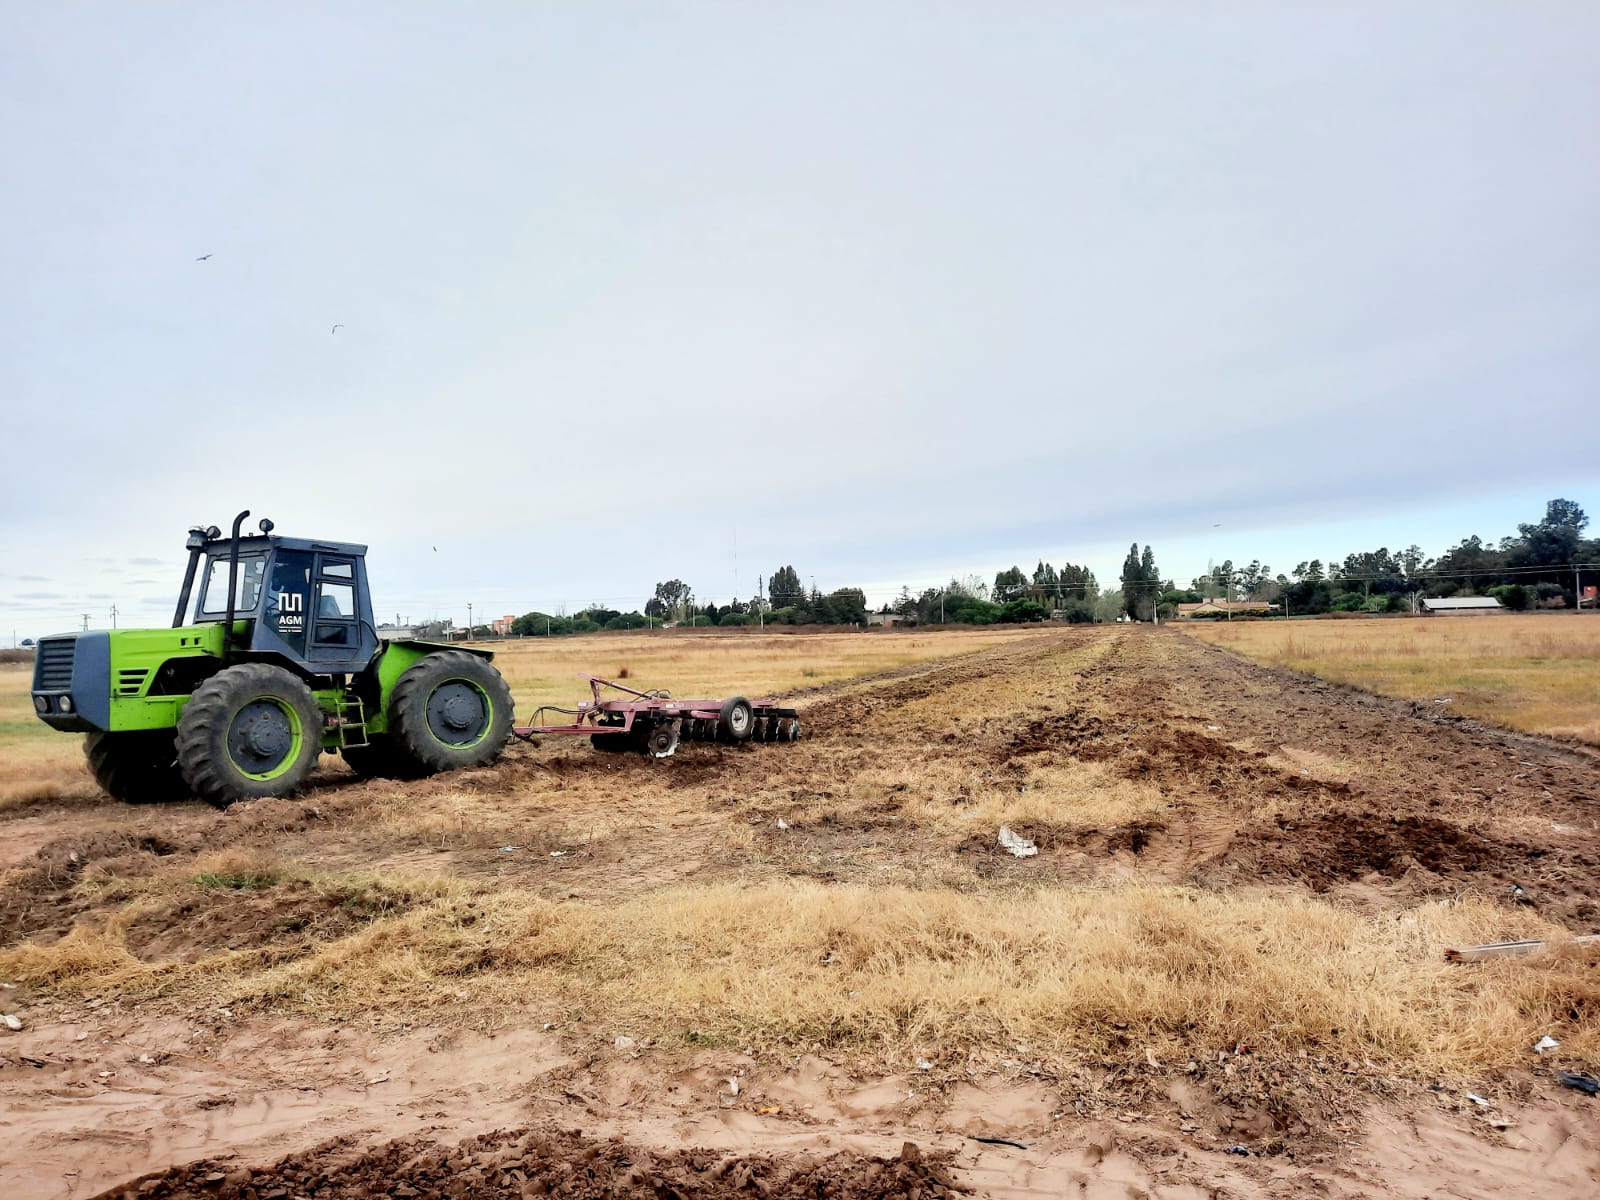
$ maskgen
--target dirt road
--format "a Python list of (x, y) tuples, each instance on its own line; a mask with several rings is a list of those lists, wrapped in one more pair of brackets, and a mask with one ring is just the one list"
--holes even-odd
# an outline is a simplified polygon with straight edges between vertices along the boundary
[[(1470, 894), (1582, 933), (1600, 930), (1594, 875), (1600, 848), (1600, 754), (1451, 718), (1442, 706), (1396, 702), (1255, 665), (1167, 630), (1069, 629), (798, 696), (807, 736), (797, 747), (690, 747), (659, 763), (552, 740), (487, 770), (410, 785), (361, 782), (332, 766), (307, 796), (214, 812), (194, 803), (130, 810), (77, 790), (0, 816), (0, 948), (38, 946), (51, 968), (0, 993), (0, 1008), (22, 1013), (24, 1030), (0, 1034), (1, 1192), (10, 1197), (359, 1195), (876, 1196), (953, 1194), (1133, 1196), (1422, 1195), (1589, 1195), (1600, 1172), (1600, 1101), (1556, 1087), (1541, 1059), (1444, 1080), (1379, 1064), (1210, 1050), (1186, 1064), (1159, 1061), (1106, 1020), (1104, 1044), (1076, 1059), (1010, 1049), (911, 1067), (847, 1045), (693, 1045), (619, 1036), (596, 1012), (573, 1015), (552, 995), (491, 1011), (474, 994), (470, 972), (415, 985), (416, 1006), (325, 1011), (293, 994), (262, 996), (247, 981), (334, 945), (365, 944), (427, 899), (411, 881), (425, 874), (478, 892), (517, 887), (558, 905), (615, 906), (680, 888), (795, 880), (1002, 897), (1145, 882), (1225, 895), (1311, 897), (1382, 920)], [(966, 817), (1082, 777), (1104, 782), (1092, 796), (1021, 809), (1014, 826), (1040, 853), (1018, 860)], [(1586, 1046), (1600, 1020), (1600, 986), (1568, 1003), (1560, 1040)], [(214, 865), (242, 854), (278, 864), (267, 883)], [(83, 934), (115, 935), (119, 959)], [(161, 986), (162, 972), (186, 972), (182, 991)], [(1464, 1100), (1470, 1081), (1491, 1103)]]

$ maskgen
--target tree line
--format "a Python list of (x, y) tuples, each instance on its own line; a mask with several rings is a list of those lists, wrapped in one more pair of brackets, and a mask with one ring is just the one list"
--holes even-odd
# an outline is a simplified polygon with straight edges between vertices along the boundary
[[(1284, 574), (1255, 559), (1240, 567), (1228, 559), (1182, 587), (1161, 577), (1151, 545), (1131, 545), (1115, 588), (1103, 591), (1089, 567), (1039, 561), (1031, 573), (1016, 565), (996, 573), (992, 582), (971, 575), (914, 593), (908, 586), (876, 611), (907, 623), (980, 625), (1058, 620), (1079, 623), (1173, 618), (1181, 604), (1213, 599), (1261, 602), (1292, 614), (1411, 611), (1418, 596), (1492, 595), (1511, 609), (1576, 606), (1574, 567), (1591, 566), (1590, 584), (1600, 583), (1600, 539), (1584, 539), (1589, 518), (1575, 501), (1549, 500), (1544, 517), (1493, 544), (1472, 535), (1433, 559), (1414, 544), (1396, 552), (1386, 548), (1349, 554), (1340, 562), (1306, 559)], [(826, 591), (807, 585), (791, 563), (762, 578), (753, 596), (723, 605), (698, 600), (691, 586), (678, 578), (659, 582), (641, 609), (627, 612), (596, 604), (571, 615), (529, 612), (515, 619), (511, 632), (522, 637), (648, 628), (659, 625), (738, 627), (748, 625), (860, 625), (868, 622), (868, 603), (862, 588), (846, 587)]]
[(1542, 520), (1517, 525), (1517, 533), (1491, 543), (1474, 534), (1434, 558), (1414, 544), (1395, 552), (1385, 547), (1346, 555), (1342, 561), (1303, 560), (1285, 575), (1256, 560), (1239, 568), (1229, 559), (1193, 580), (1187, 590), (1165, 585), (1158, 599), (1159, 608), (1175, 610), (1177, 604), (1214, 598), (1274, 604), (1290, 615), (1341, 612), (1412, 612), (1422, 596), (1492, 595), (1510, 610), (1577, 607), (1584, 568), (1589, 568), (1588, 587), (1600, 582), (1600, 539), (1583, 538), (1589, 519), (1578, 503), (1560, 498), (1548, 501)]

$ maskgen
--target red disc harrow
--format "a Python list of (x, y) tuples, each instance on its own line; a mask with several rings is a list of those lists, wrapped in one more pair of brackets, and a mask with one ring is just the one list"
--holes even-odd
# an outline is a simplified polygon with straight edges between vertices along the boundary
[[(586, 675), (593, 697), (573, 707), (543, 706), (534, 713), (534, 724), (513, 729), (515, 735), (527, 740), (539, 735), (589, 735), (594, 748), (609, 751), (637, 751), (659, 759), (674, 755), (681, 741), (762, 742), (793, 742), (799, 740), (801, 729), (797, 711), (769, 698), (752, 700), (744, 697), (675, 699), (665, 690), (640, 691), (593, 675)], [(549, 712), (572, 718), (566, 722), (542, 723)]]

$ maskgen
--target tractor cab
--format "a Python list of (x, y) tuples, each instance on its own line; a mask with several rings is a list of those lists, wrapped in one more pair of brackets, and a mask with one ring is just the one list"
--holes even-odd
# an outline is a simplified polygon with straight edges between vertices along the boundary
[[(265, 522), (260, 535), (223, 537), (214, 527), (190, 533), (190, 567), (180, 599), (176, 624), (224, 624), (230, 655), (275, 655), (295, 661), (312, 675), (356, 674), (365, 669), (379, 649), (365, 567), (366, 545), (273, 536), (271, 522)], [(191, 589), (195, 592), (192, 614), (188, 612)], [(196, 565), (202, 565), (195, 590)]]

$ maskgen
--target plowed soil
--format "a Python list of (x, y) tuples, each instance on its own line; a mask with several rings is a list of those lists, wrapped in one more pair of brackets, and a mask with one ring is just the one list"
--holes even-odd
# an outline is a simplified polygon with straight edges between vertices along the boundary
[(769, 1200), (804, 1200), (824, 1196), (847, 1200), (937, 1200), (963, 1194), (953, 1183), (941, 1155), (931, 1162), (910, 1142), (892, 1160), (846, 1152), (822, 1158), (757, 1156), (742, 1157), (696, 1149), (659, 1153), (614, 1139), (591, 1139), (575, 1132), (504, 1131), (473, 1138), (447, 1149), (427, 1140), (407, 1139), (374, 1148), (356, 1148), (345, 1138), (259, 1169), (203, 1161), (154, 1175), (104, 1194), (108, 1198), (266, 1200), (288, 1196), (354, 1198), (388, 1195), (398, 1200), (489, 1200), (511, 1195), (600, 1200), (681, 1196), (723, 1200), (763, 1197)]
[[(72, 958), (68, 975), (0, 990), (0, 1010), (22, 1013), (24, 1030), (0, 1035), (0, 1196), (212, 1196), (259, 1200), (330, 1196), (768, 1197), (1450, 1195), (1589, 1196), (1600, 1171), (1600, 1101), (1557, 1087), (1541, 1059), (1479, 1077), (1491, 1105), (1465, 1100), (1462, 1081), (1403, 1078), (1360, 1062), (1262, 1061), (1243, 1046), (1174, 1068), (1108, 1026), (1103, 1048), (1064, 1062), (1006, 1046), (984, 1063), (895, 1064), (840, 1044), (773, 1047), (639, 1042), (541, 996), (512, 1012), (478, 1004), (465, 961), (445, 1006), (331, 1013), (294, 994), (220, 1004), (228, 984), (358, 938), (425, 901), (426, 879), (533, 890), (553, 903), (619, 904), (683, 886), (797, 880), (1004, 895), (1145, 881), (1213, 893), (1306, 897), (1378, 917), (1468, 895), (1536, 914), (1574, 933), (1600, 932), (1600, 754), (1587, 747), (1525, 735), (1259, 665), (1162, 629), (1071, 629), (794, 695), (806, 733), (796, 747), (687, 744), (669, 761), (597, 753), (575, 740), (514, 747), (498, 766), (412, 784), (359, 781), (335, 763), (304, 796), (214, 811), (192, 802), (134, 810), (72, 788), (0, 814), (0, 947), (74, 947), (85, 934), (108, 935), (158, 981), (129, 993), (115, 965)], [(1127, 817), (1038, 817), (1015, 824), (1039, 853), (1019, 860), (961, 813), (1087, 765), (1152, 801)], [(201, 969), (205, 994), (159, 987), (159, 971)], [(1596, 1015), (1575, 1009), (1562, 1019), (1587, 1029)]]

